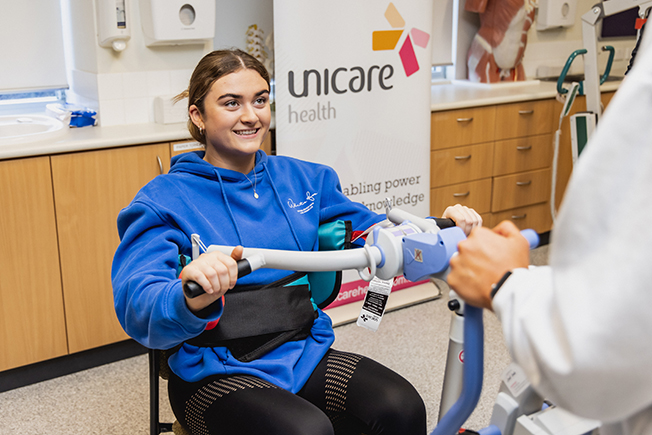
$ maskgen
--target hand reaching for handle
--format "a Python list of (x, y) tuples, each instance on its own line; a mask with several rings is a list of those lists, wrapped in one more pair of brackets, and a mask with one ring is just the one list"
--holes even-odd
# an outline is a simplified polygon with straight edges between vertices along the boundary
[(468, 236), (473, 228), (478, 227), (482, 225), (482, 218), (475, 210), (457, 203), (456, 205), (447, 207), (442, 216), (442, 218), (450, 218), (455, 222), (457, 226), (461, 228), (467, 236)]
[(183, 288), (188, 282), (195, 282), (205, 291), (199, 296), (191, 298), (185, 295), (187, 305), (191, 311), (196, 312), (206, 307), (220, 298), (230, 289), (235, 286), (238, 276), (237, 260), (241, 260), (243, 253), (243, 247), (239, 246), (234, 248), (230, 256), (217, 251), (203, 254), (183, 268), (181, 276)]

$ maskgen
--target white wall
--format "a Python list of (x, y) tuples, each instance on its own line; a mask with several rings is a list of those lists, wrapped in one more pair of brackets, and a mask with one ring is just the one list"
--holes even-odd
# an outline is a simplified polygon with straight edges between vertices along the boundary
[(130, 29), (130, 38), (124, 51), (116, 52), (110, 48), (100, 47), (98, 43), (95, 0), (61, 0), (68, 32), (69, 45), (72, 49), (68, 67), (71, 71), (71, 101), (86, 105), (98, 110), (101, 126), (154, 122), (154, 100), (157, 96), (178, 94), (186, 88), (191, 74), (198, 61), (207, 53), (213, 49), (236, 47), (246, 50), (246, 32), (249, 25), (258, 24), (268, 35), (273, 29), (273, 0), (216, 0), (216, 28), (214, 40), (208, 40), (205, 44), (147, 47), (141, 25), (139, 0), (126, 0), (127, 14), (127, 24)]
[[(535, 22), (528, 32), (528, 41), (523, 60), (526, 76), (529, 80), (538, 77), (537, 70), (541, 73), (547, 68), (550, 75), (558, 75), (572, 52), (583, 47), (581, 17), (585, 13), (595, 4), (598, 0), (578, 0), (575, 22), (573, 26), (566, 28), (549, 29), (542, 31), (536, 31), (536, 15)], [(475, 31), (479, 25), (478, 15), (463, 11), (464, 0), (451, 0), (459, 10), (460, 19), (453, 24), (461, 32), (457, 37), (455, 78), (462, 79), (467, 78), (466, 67), (466, 54)], [(607, 45), (612, 45), (617, 50), (611, 72), (612, 76), (622, 76), (626, 69), (635, 41), (631, 40), (623, 40), (619, 41), (609, 41)], [(583, 72), (583, 56), (578, 56), (575, 60), (569, 73), (576, 74)], [(604, 71), (608, 55), (599, 52), (598, 60), (600, 72)]]
[(154, 122), (154, 114), (153, 103), (156, 96), (178, 94), (186, 88), (193, 69), (202, 56), (212, 50), (213, 41), (209, 40), (204, 44), (151, 47), (146, 46), (140, 20), (140, 12), (138, 0), (127, 0), (127, 25), (130, 29), (130, 38), (124, 51), (119, 52), (98, 45), (95, 1), (85, 0), (62, 0), (64, 12), (68, 14), (67, 18), (69, 45), (72, 49), (69, 67), (71, 71), (71, 101), (98, 109), (101, 126)]
[(236, 47), (245, 50), (246, 48), (246, 31), (250, 25), (255, 24), (264, 31), (265, 36), (269, 35), (273, 30), (273, 0), (216, 0), (216, 32), (214, 40), (214, 48), (219, 49)]
[[(268, 35), (273, 31), (273, 0), (216, 0), (216, 25), (215, 38), (203, 45), (146, 47), (140, 21), (139, 0), (126, 0), (131, 37), (124, 52), (116, 53), (112, 49), (100, 47), (97, 40), (95, 0), (61, 0), (64, 19), (64, 30), (70, 43), (69, 67), (72, 100), (99, 110), (102, 125), (154, 122), (153, 101), (156, 96), (176, 94), (185, 89), (190, 75), (196, 64), (203, 55), (213, 49), (236, 47), (246, 49), (246, 31), (249, 25), (256, 24)], [(588, 10), (596, 0), (578, 0), (576, 24), (570, 28), (539, 31), (533, 26), (529, 32), (528, 48), (525, 53), (524, 63), (528, 77), (534, 77), (538, 67), (549, 66), (561, 69), (571, 51), (582, 47), (581, 26), (581, 15)], [(617, 59), (612, 74), (623, 74), (634, 42), (630, 41), (609, 42), (617, 48)], [(582, 70), (581, 57), (575, 63), (574, 72)], [(602, 55), (602, 64), (606, 59), (606, 55)]]
[[(528, 46), (523, 59), (527, 77), (535, 77), (537, 69), (541, 66), (549, 66), (561, 69), (569, 55), (575, 50), (583, 48), (581, 16), (590, 10), (597, 2), (596, 0), (578, 0), (575, 23), (572, 27), (537, 31), (536, 24), (530, 29), (528, 36)], [(624, 40), (619, 41), (597, 42), (598, 47), (606, 44), (614, 46), (616, 53), (610, 75), (623, 75), (625, 71), (631, 55), (631, 51), (635, 44), (634, 40)], [(573, 63), (572, 73), (583, 73), (583, 57), (579, 55)], [(598, 60), (600, 73), (604, 72), (608, 54), (599, 52)]]

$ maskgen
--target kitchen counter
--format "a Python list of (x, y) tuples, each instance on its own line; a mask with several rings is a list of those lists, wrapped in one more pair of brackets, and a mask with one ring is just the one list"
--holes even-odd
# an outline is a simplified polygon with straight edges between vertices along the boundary
[[(191, 140), (185, 123), (169, 124), (165, 125), (152, 123), (101, 127), (103, 126), (71, 129), (59, 139), (47, 141), (35, 141), (27, 143), (4, 144), (0, 140), (0, 159), (6, 159), (42, 155), (48, 155), (71, 152), (152, 143), (168, 142), (184, 140)], [(486, 85), (464, 84), (443, 84), (433, 85), (431, 89), (431, 111), (438, 111), (541, 99), (554, 98), (556, 94), (556, 82), (542, 82), (523, 84), (502, 84)], [(601, 86), (601, 92), (615, 91), (621, 82), (608, 82)]]
[[(470, 83), (433, 85), (431, 89), (431, 112), (439, 111), (517, 102), (553, 98), (557, 95), (556, 82), (544, 81), (533, 81), (524, 83), (492, 84), (474, 84)], [(608, 92), (617, 90), (621, 81), (608, 81), (600, 87), (601, 92)]]
[(169, 124), (161, 124), (149, 123), (147, 124), (137, 124), (103, 127), (99, 126), (95, 127), (71, 128), (63, 137), (50, 141), (34, 141), (26, 143), (4, 144), (0, 141), (0, 159), (4, 159), (42, 155), (47, 155), (79, 151), (126, 146), (139, 144), (156, 143), (191, 139), (185, 123)]

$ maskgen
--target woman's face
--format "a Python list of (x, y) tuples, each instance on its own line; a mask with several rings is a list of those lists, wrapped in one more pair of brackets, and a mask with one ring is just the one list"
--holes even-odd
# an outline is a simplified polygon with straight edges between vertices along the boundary
[(209, 92), (204, 99), (204, 111), (203, 115), (196, 106), (190, 106), (189, 113), (194, 124), (205, 130), (206, 146), (206, 160), (216, 166), (248, 173), (253, 167), (255, 156), (269, 130), (271, 118), (268, 83), (255, 70), (243, 69), (224, 76), (214, 82)]

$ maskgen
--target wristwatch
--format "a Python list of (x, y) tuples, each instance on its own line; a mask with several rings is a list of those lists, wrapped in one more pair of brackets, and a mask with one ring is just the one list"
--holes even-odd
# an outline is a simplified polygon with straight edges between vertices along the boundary
[(507, 271), (501, 278), (497, 283), (492, 284), (491, 289), (490, 297), (493, 301), (493, 299), (498, 291), (505, 282), (510, 276), (512, 273), (511, 271)]

